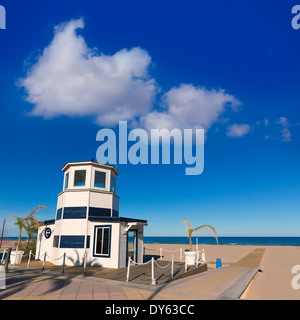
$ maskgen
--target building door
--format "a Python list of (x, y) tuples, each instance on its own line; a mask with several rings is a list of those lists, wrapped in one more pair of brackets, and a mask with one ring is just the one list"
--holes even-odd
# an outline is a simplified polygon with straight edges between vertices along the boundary
[(130, 257), (132, 261), (137, 262), (137, 230), (129, 230), (127, 233), (127, 262), (129, 257)]

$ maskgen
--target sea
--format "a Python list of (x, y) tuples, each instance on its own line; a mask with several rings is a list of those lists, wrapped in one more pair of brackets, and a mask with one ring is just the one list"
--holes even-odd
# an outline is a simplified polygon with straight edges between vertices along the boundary
[[(300, 246), (300, 237), (218, 237), (218, 241), (219, 245), (242, 245), (265, 246)], [(144, 244), (189, 244), (189, 240), (188, 237), (150, 237), (144, 236)], [(216, 244), (215, 238), (211, 237), (197, 237), (199, 245), (204, 244), (212, 245)], [(196, 245), (196, 237), (192, 237), (192, 243)]]
[[(219, 245), (242, 245), (265, 246), (300, 246), (300, 237), (218, 237), (218, 241)], [(152, 237), (148, 236), (144, 236), (144, 244), (189, 244), (189, 240), (188, 237), (170, 237), (172, 236), (164, 237), (157, 237), (159, 236)], [(202, 236), (200, 237), (192, 237), (192, 243), (196, 245), (196, 238), (198, 239), (198, 245), (205, 244), (213, 245), (217, 243), (214, 237), (206, 237)], [(17, 241), (19, 237), (8, 237), (7, 239), (11, 241)], [(21, 240), (26, 242), (26, 238), (22, 238)]]

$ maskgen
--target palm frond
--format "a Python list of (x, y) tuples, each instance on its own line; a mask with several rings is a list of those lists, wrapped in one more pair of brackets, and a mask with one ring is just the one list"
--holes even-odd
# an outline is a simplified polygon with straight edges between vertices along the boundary
[(218, 238), (216, 230), (212, 226), (208, 225), (202, 225), (194, 229), (194, 232), (199, 232), (203, 230), (207, 230), (211, 231), (216, 240), (216, 241), (218, 245)]
[(189, 233), (192, 228), (188, 219), (186, 218), (182, 218), (180, 223), (180, 225), (183, 221), (188, 231)]

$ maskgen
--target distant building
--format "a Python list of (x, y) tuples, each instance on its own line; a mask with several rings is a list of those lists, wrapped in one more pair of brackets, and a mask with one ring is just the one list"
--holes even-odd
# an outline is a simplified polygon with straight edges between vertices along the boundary
[(78, 265), (82, 265), (85, 251), (87, 255), (87, 265), (114, 268), (126, 267), (129, 255), (135, 262), (143, 263), (143, 227), (147, 225), (147, 221), (143, 220), (119, 217), (119, 198), (116, 194), (116, 183), (119, 172), (113, 166), (100, 164), (92, 161), (67, 163), (62, 169), (64, 176), (63, 190), (58, 196), (56, 216), (54, 220), (44, 221), (42, 226), (38, 230), (36, 253), (36, 259), (43, 260), (46, 251), (48, 261), (61, 266), (63, 262), (62, 255), (66, 253), (65, 265)]

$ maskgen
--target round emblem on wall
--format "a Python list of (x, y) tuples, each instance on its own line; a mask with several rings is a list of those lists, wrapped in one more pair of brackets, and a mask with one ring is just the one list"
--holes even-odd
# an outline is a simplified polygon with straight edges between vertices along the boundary
[(45, 238), (48, 239), (52, 236), (51, 235), (52, 232), (50, 228), (46, 228), (44, 232)]

